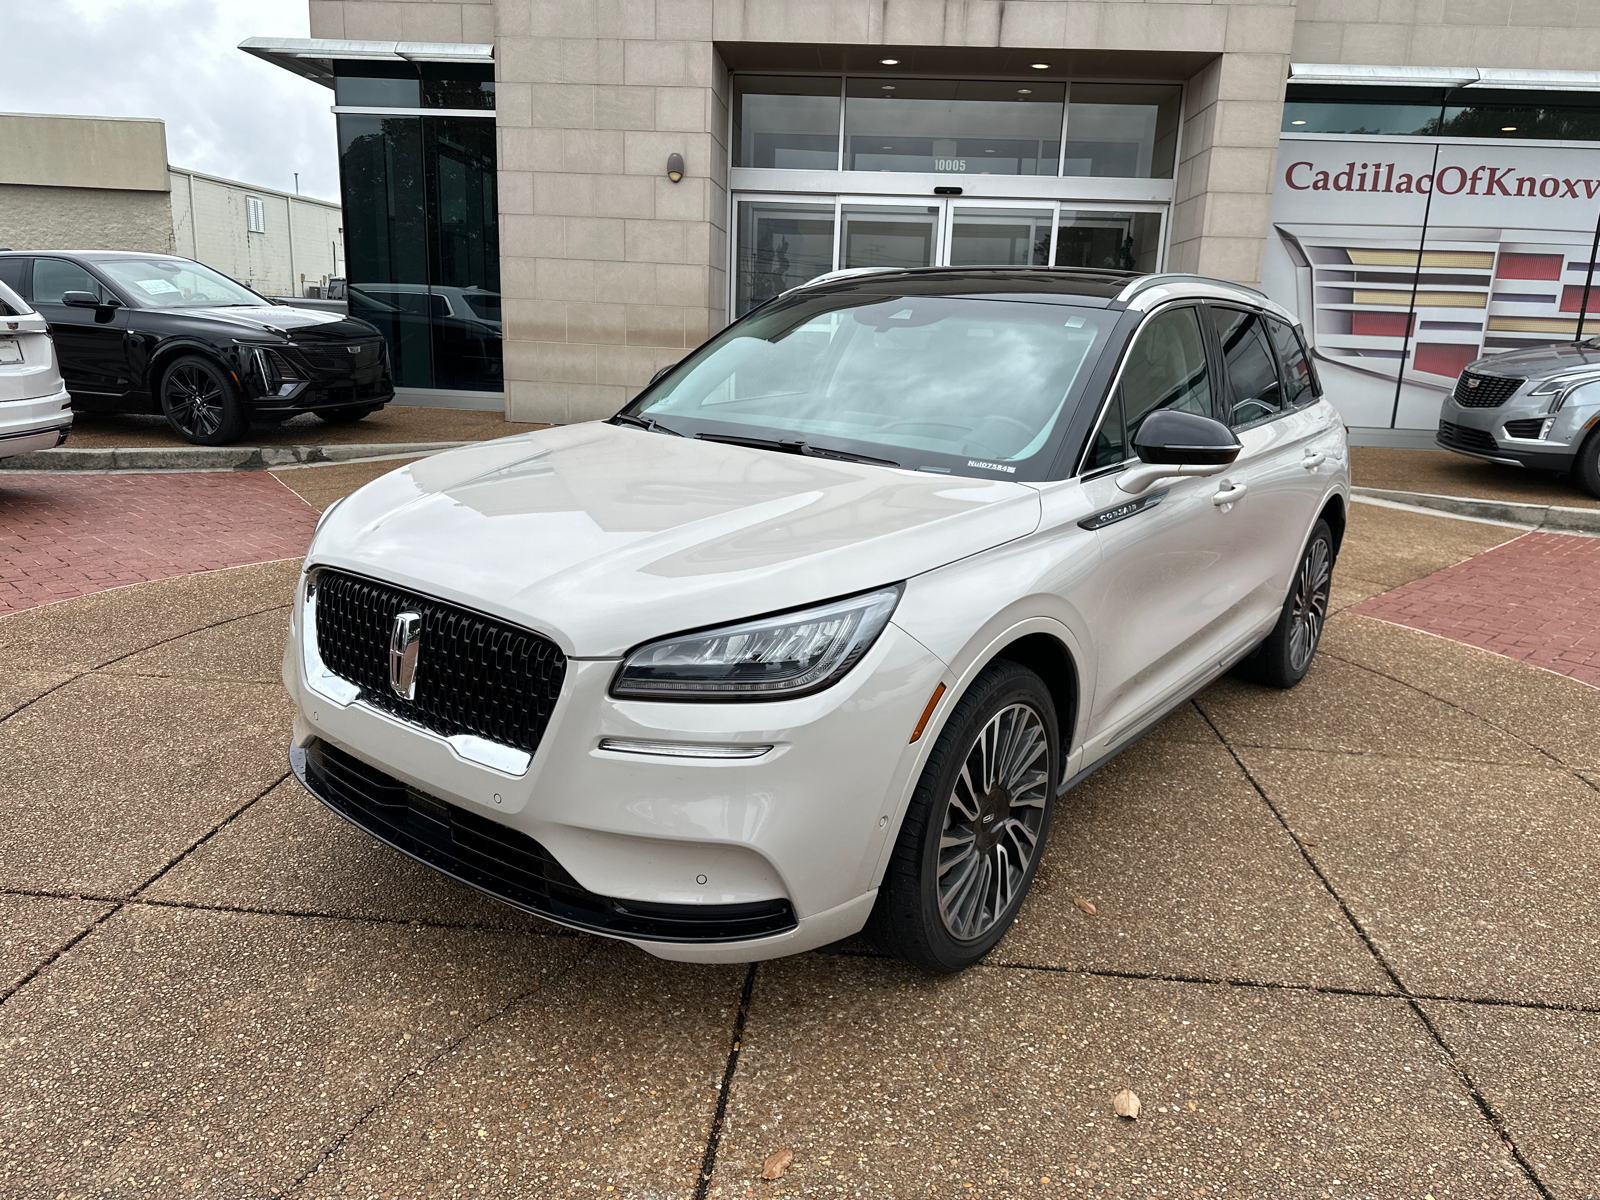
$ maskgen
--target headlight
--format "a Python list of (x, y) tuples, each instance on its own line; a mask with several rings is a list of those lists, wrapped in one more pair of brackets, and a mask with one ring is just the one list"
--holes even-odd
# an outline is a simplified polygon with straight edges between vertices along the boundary
[(1529, 396), (1556, 394), (1556, 398), (1546, 411), (1552, 414), (1560, 410), (1570, 393), (1580, 387), (1600, 381), (1600, 373), (1591, 371), (1580, 373), (1559, 375), (1543, 381), (1530, 391)]
[(612, 684), (611, 695), (630, 698), (696, 700), (768, 700), (807, 695), (828, 687), (850, 670), (873, 645), (896, 607), (904, 585), (894, 585), (797, 611), (717, 628), (683, 634), (644, 645), (628, 654)]

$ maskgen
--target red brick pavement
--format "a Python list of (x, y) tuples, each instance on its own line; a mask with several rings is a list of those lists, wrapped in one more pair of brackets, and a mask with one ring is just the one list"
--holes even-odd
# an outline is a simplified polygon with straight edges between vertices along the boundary
[(1460, 641), (1600, 687), (1600, 538), (1531, 532), (1466, 561), (1354, 606), (1354, 612)]
[(304, 555), (319, 513), (268, 473), (241, 473), (90, 475), (35, 475), (19, 473), (0, 474), (0, 614), (113, 587), (191, 573)]

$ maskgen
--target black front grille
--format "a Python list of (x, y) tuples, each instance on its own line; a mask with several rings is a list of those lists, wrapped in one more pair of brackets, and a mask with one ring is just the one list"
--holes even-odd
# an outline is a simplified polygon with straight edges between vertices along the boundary
[(719, 942), (753, 939), (793, 929), (797, 923), (789, 901), (781, 899), (726, 905), (682, 905), (647, 903), (602, 896), (584, 889), (537, 840), (491, 819), (435, 798), (320, 740), (313, 740), (303, 752), (295, 751), (291, 760), (307, 789), (330, 808), (378, 838), (433, 867), (520, 908), (583, 928), (654, 941)]
[(316, 375), (345, 375), (358, 369), (375, 367), (381, 365), (383, 344), (381, 340), (327, 345), (298, 344), (296, 353)]
[(1506, 421), (1504, 426), (1507, 436), (1524, 439), (1539, 439), (1544, 421), (1543, 417), (1536, 418)]
[[(535, 633), (470, 610), (345, 573), (326, 569), (317, 572), (315, 612), (317, 646), (327, 669), (361, 688), (363, 700), (444, 736), (471, 734), (533, 754), (536, 750), (562, 687), (566, 660), (556, 644)], [(401, 698), (390, 685), (389, 650), (397, 613), (413, 610), (421, 615), (421, 633), (413, 699)]]
[(1469, 428), (1441, 420), (1437, 434), (1437, 439), (1440, 444), (1453, 448), (1479, 453), (1493, 454), (1499, 452), (1499, 448), (1490, 434), (1481, 430)]
[(1484, 408), (1499, 407), (1524, 383), (1526, 379), (1482, 374), (1470, 371), (1463, 371), (1459, 378), (1453, 394), (1454, 400), (1463, 407)]

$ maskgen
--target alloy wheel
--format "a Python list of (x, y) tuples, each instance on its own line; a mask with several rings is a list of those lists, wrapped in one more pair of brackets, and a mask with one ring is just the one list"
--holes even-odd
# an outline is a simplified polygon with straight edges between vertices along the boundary
[(1309, 547), (1300, 569), (1291, 608), (1289, 639), (1289, 655), (1291, 668), (1298, 673), (1306, 668), (1317, 647), (1326, 618), (1331, 582), (1331, 558), (1328, 543), (1319, 536)]
[(170, 373), (165, 383), (166, 399), (170, 418), (186, 436), (206, 437), (214, 434), (221, 428), (225, 415), (222, 385), (212, 374), (198, 365), (182, 364)]
[(966, 942), (978, 939), (1008, 915), (1010, 907), (1022, 889), (1035, 856), (1046, 813), (1049, 784), (1049, 742), (1039, 714), (1031, 706), (1018, 703), (1003, 708), (987, 722), (967, 752), (946, 804), (938, 855), (938, 905), (942, 922), (951, 935)]

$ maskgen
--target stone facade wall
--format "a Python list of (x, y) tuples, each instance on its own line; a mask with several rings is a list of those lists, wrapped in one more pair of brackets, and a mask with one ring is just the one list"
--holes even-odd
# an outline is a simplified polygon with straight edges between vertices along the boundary
[(310, 0), (310, 36), (315, 38), (365, 40), (487, 44), (494, 40), (494, 0)]
[(1600, 64), (1600, 4), (1594, 0), (1299, 0), (1292, 58), (1299, 62), (1397, 65), (1453, 66), (1592, 71)]
[(170, 193), (161, 191), (0, 184), (0, 248), (23, 250), (109, 249), (173, 253), (173, 225)]

